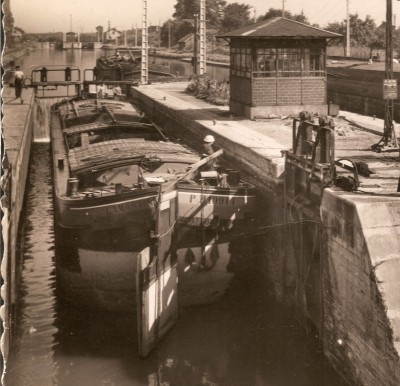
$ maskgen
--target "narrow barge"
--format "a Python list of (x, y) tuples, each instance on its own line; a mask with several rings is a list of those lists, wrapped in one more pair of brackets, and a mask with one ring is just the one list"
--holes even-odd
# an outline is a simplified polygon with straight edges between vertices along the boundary
[[(69, 79), (78, 92), (73, 96), (56, 102), (51, 109), (50, 130), (53, 165), (57, 266), (57, 288), (60, 296), (73, 304), (109, 311), (132, 311), (145, 302), (140, 296), (146, 293), (142, 279), (155, 282), (166, 272), (175, 278), (173, 288), (177, 287), (176, 251), (179, 246), (173, 244), (172, 235), (176, 230), (174, 225), (181, 224), (201, 230), (233, 234), (240, 226), (253, 220), (255, 215), (255, 187), (241, 180), (237, 171), (231, 169), (206, 172), (204, 165), (222, 154), (222, 150), (202, 159), (197, 152), (180, 143), (170, 141), (160, 127), (152, 123), (128, 101), (132, 85), (131, 81), (84, 81)], [(68, 85), (68, 81), (50, 81), (43, 78), (44, 67), (32, 75), (33, 86), (42, 89), (36, 95), (44, 95), (48, 86), (53, 90), (55, 85)], [(180, 271), (199, 268), (185, 265)], [(72, 72), (65, 68), (65, 77)], [(41, 77), (40, 81), (34, 81), (37, 74)]]

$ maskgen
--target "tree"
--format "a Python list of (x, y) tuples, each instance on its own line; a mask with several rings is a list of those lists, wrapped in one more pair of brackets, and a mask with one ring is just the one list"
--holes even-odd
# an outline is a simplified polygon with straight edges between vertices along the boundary
[(365, 20), (360, 19), (357, 14), (353, 14), (355, 15), (350, 15), (350, 26), (351, 32), (350, 37), (350, 41), (352, 45), (366, 45), (370, 42), (374, 35), (377, 27), (374, 20), (368, 15), (366, 16)]
[[(308, 19), (305, 15), (303, 11), (303, 9), (300, 14), (294, 14), (292, 18), (293, 18), (293, 20), (300, 22), (304, 24), (308, 24), (309, 25), (310, 23)], [(285, 18), (286, 16), (286, 11), (285, 13)]]
[(169, 38), (171, 38), (170, 44), (172, 48), (176, 44), (178, 40), (188, 34), (193, 33), (193, 24), (189, 22), (185, 21), (178, 20), (169, 20), (164, 23), (161, 28), (161, 45), (167, 47), (169, 43)]
[(199, 13), (199, 4), (200, 4), (199, 0), (177, 0), (177, 1), (174, 7), (175, 9), (175, 13), (174, 11), (173, 17), (177, 19), (184, 19), (193, 18), (193, 15)]
[[(173, 17), (178, 20), (189, 19), (193, 19), (193, 14), (200, 14), (200, 0), (177, 0), (175, 6), (175, 11)], [(224, 0), (206, 0), (206, 15), (207, 25), (210, 27), (220, 26), (219, 16), (218, 14), (221, 7), (224, 8), (227, 2)]]
[[(297, 21), (306, 24), (310, 24), (308, 18), (304, 15), (303, 11), (299, 14), (293, 14), (289, 11), (285, 11), (285, 18)], [(272, 18), (281, 17), (282, 15), (282, 9), (280, 9), (270, 8), (265, 15), (258, 17), (258, 21), (266, 20)]]
[(246, 25), (250, 24), (250, 12), (251, 6), (245, 4), (233, 3), (227, 5), (223, 10), (223, 17), (221, 23), (221, 32), (223, 32), (239, 28)]
[(343, 22), (334, 21), (336, 22), (331, 22), (325, 26), (325, 29), (328, 31), (344, 35), (346, 31), (345, 23), (342, 21)]
[[(367, 46), (371, 41), (375, 39), (376, 33), (377, 28), (374, 20), (368, 14), (364, 20), (360, 19), (357, 13), (349, 15), (350, 25), (350, 42), (351, 46), (355, 46), (362, 45)], [(329, 23), (324, 29), (341, 34), (345, 36), (346, 32), (346, 20), (343, 20), (343, 22), (337, 22)]]
[(370, 57), (371, 59), (373, 52), (373, 50), (378, 50), (383, 49), (385, 48), (386, 26), (384, 22), (382, 25), (377, 28), (376, 28), (375, 32), (368, 42), (368, 46), (370, 50), (369, 58)]
[[(12, 33), (14, 26), (14, 20), (10, 7), (10, 0), (5, 0), (3, 4), (4, 15), (3, 19), (4, 27), (5, 40), (8, 46), (12, 46), (13, 44), (12, 37)], [(3, 36), (3, 32), (2, 30), (2, 34)]]
[(206, 13), (207, 27), (210, 28), (218, 28), (221, 26), (221, 22), (223, 18), (222, 13), (227, 3), (225, 0), (206, 0)]

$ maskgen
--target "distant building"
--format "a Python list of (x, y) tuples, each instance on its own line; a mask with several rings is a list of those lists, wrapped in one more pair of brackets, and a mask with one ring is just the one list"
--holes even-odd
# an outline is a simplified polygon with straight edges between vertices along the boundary
[(192, 33), (185, 35), (185, 36), (178, 40), (178, 50), (183, 51), (192, 49), (194, 44), (194, 33)]
[(123, 33), (115, 28), (111, 28), (104, 32), (104, 43), (113, 43), (117, 44)]
[(64, 41), (69, 42), (76, 42), (77, 40), (77, 34), (74, 32), (67, 32), (66, 35), (66, 40)]

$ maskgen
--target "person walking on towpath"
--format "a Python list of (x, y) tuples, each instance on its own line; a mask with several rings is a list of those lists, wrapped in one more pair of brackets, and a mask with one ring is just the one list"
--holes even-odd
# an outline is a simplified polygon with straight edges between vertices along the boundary
[(16, 99), (21, 98), (21, 103), (23, 103), (22, 96), (22, 91), (24, 80), (24, 74), (22, 70), (21, 71), (20, 66), (16, 66), (14, 74), (14, 81), (15, 93), (15, 97)]

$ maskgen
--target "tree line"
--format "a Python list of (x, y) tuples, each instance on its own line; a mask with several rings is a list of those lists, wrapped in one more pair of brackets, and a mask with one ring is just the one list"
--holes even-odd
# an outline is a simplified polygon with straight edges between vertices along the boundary
[[(266, 13), (255, 18), (254, 15), (254, 10), (250, 5), (243, 3), (228, 3), (224, 0), (206, 0), (206, 12), (207, 30), (212, 31), (212, 35), (222, 33), (271, 18), (282, 16), (282, 9), (270, 8)], [(188, 34), (193, 33), (193, 19), (195, 14), (199, 14), (200, 0), (177, 0), (175, 6), (175, 12), (169, 20), (164, 23), (161, 29), (161, 46), (167, 46), (169, 45), (174, 46), (179, 39)], [(354, 47), (359, 46), (369, 48), (371, 56), (374, 50), (384, 49), (385, 45), (386, 25), (385, 21), (379, 24), (368, 14), (363, 20), (357, 13), (349, 15), (350, 25), (350, 45)], [(343, 38), (342, 44), (345, 45), (346, 31), (346, 20), (334, 21), (322, 26), (316, 23), (312, 24), (303, 12), (296, 14), (286, 10), (285, 17), (311, 26), (342, 34)], [(400, 28), (393, 27), (393, 41), (395, 50), (400, 51)]]

